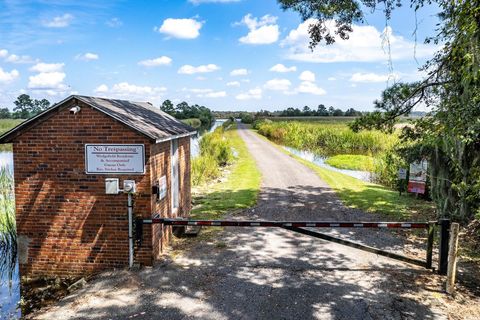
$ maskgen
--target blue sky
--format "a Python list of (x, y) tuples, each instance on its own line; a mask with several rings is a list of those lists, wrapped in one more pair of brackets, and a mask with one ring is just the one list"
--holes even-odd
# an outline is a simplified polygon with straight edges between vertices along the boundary
[[(321, 103), (345, 109), (351, 107), (361, 110), (371, 110), (373, 102), (387, 85), (397, 81), (412, 81), (420, 79), (422, 75), (417, 68), (437, 50), (436, 46), (423, 44), (423, 39), (434, 32), (437, 10), (433, 7), (423, 8), (416, 16), (410, 8), (404, 7), (395, 12), (389, 27), (385, 30), (385, 20), (380, 11), (367, 16), (367, 23), (355, 26), (349, 41), (339, 41), (333, 46), (321, 45), (312, 52), (308, 47), (308, 22), (303, 22), (295, 11), (284, 12), (275, 0), (210, 0), (146, 1), (0, 0), (0, 106), (11, 108), (16, 97), (22, 93), (56, 102), (71, 94), (81, 94), (152, 102), (157, 106), (165, 99), (201, 104), (216, 110), (273, 110), (307, 105), (314, 107)], [(389, 64), (385, 39), (389, 40), (392, 65)], [(417, 42), (414, 35), (415, 19), (418, 23)]]

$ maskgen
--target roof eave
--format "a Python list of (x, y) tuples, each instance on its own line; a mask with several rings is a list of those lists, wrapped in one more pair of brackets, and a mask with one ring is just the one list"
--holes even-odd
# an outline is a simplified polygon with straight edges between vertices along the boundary
[(158, 144), (159, 143), (166, 142), (172, 140), (181, 138), (191, 136), (197, 134), (197, 131), (193, 131), (191, 132), (185, 133), (172, 136), (169, 136), (164, 138), (156, 139), (156, 143)]

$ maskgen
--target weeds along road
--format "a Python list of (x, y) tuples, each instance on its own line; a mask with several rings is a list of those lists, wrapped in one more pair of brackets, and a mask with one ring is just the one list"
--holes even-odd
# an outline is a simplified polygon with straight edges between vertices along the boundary
[[(230, 319), (445, 319), (443, 312), (423, 283), (430, 272), (413, 266), (340, 245), (274, 228), (226, 228), (213, 239), (195, 242), (181, 254), (154, 267), (135, 272), (122, 271), (105, 274), (49, 310), (35, 316), (40, 319)], [(286, 220), (377, 220), (376, 216), (344, 207), (332, 191), (316, 174), (239, 124), (239, 133), (246, 143), (264, 177), (257, 206), (231, 218)], [(404, 240), (390, 231), (358, 230), (332, 231), (328, 233), (399, 252), (405, 248)]]

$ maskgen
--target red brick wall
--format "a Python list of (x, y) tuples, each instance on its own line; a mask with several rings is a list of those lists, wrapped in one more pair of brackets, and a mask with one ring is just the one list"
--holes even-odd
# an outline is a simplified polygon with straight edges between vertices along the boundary
[(190, 137), (179, 138), (179, 162), (180, 190), (180, 205), (179, 216), (188, 216), (191, 210), (191, 179), (190, 148)]
[[(145, 144), (146, 160), (150, 155), (150, 140), (120, 123), (86, 105), (81, 104), (82, 110), (75, 115), (69, 113), (69, 106), (62, 107), (55, 115), (17, 137), (14, 141), (14, 168), (17, 226), (20, 247), (28, 248), (28, 254), (20, 256), (20, 268), (22, 275), (38, 275), (53, 274), (60, 275), (89, 273), (128, 265), (128, 245), (127, 194), (106, 195), (104, 179), (108, 177), (119, 177), (121, 186), (124, 179), (135, 178), (138, 187), (134, 202), (135, 214), (150, 218), (152, 211), (150, 173), (150, 166), (146, 164), (146, 174), (129, 176), (91, 175), (85, 174), (84, 144), (89, 143), (129, 143)], [(136, 254), (136, 260), (144, 264), (153, 264), (151, 226), (145, 225), (142, 248)]]
[[(179, 138), (178, 148), (179, 162), (179, 207), (178, 212), (174, 214), (172, 211), (171, 174), (171, 165), (170, 161), (171, 149), (171, 141), (161, 143), (151, 146), (151, 180), (153, 184), (165, 174), (167, 183), (167, 193), (166, 197), (158, 201), (156, 197), (152, 197), (152, 206), (154, 214), (157, 214), (162, 217), (167, 217), (186, 216), (190, 212), (191, 206), (190, 179), (190, 137)], [(162, 227), (159, 225), (154, 225), (152, 229), (153, 236), (152, 241), (154, 258), (159, 258), (162, 252), (164, 246), (170, 242), (172, 235), (170, 227)]]

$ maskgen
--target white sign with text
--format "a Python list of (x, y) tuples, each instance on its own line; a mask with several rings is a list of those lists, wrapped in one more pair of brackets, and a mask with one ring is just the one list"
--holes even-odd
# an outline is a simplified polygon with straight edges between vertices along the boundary
[(145, 156), (144, 145), (140, 144), (85, 144), (85, 156), (86, 174), (145, 174)]
[(167, 184), (166, 177), (164, 174), (159, 180), (159, 200), (160, 200), (166, 197), (167, 193)]

